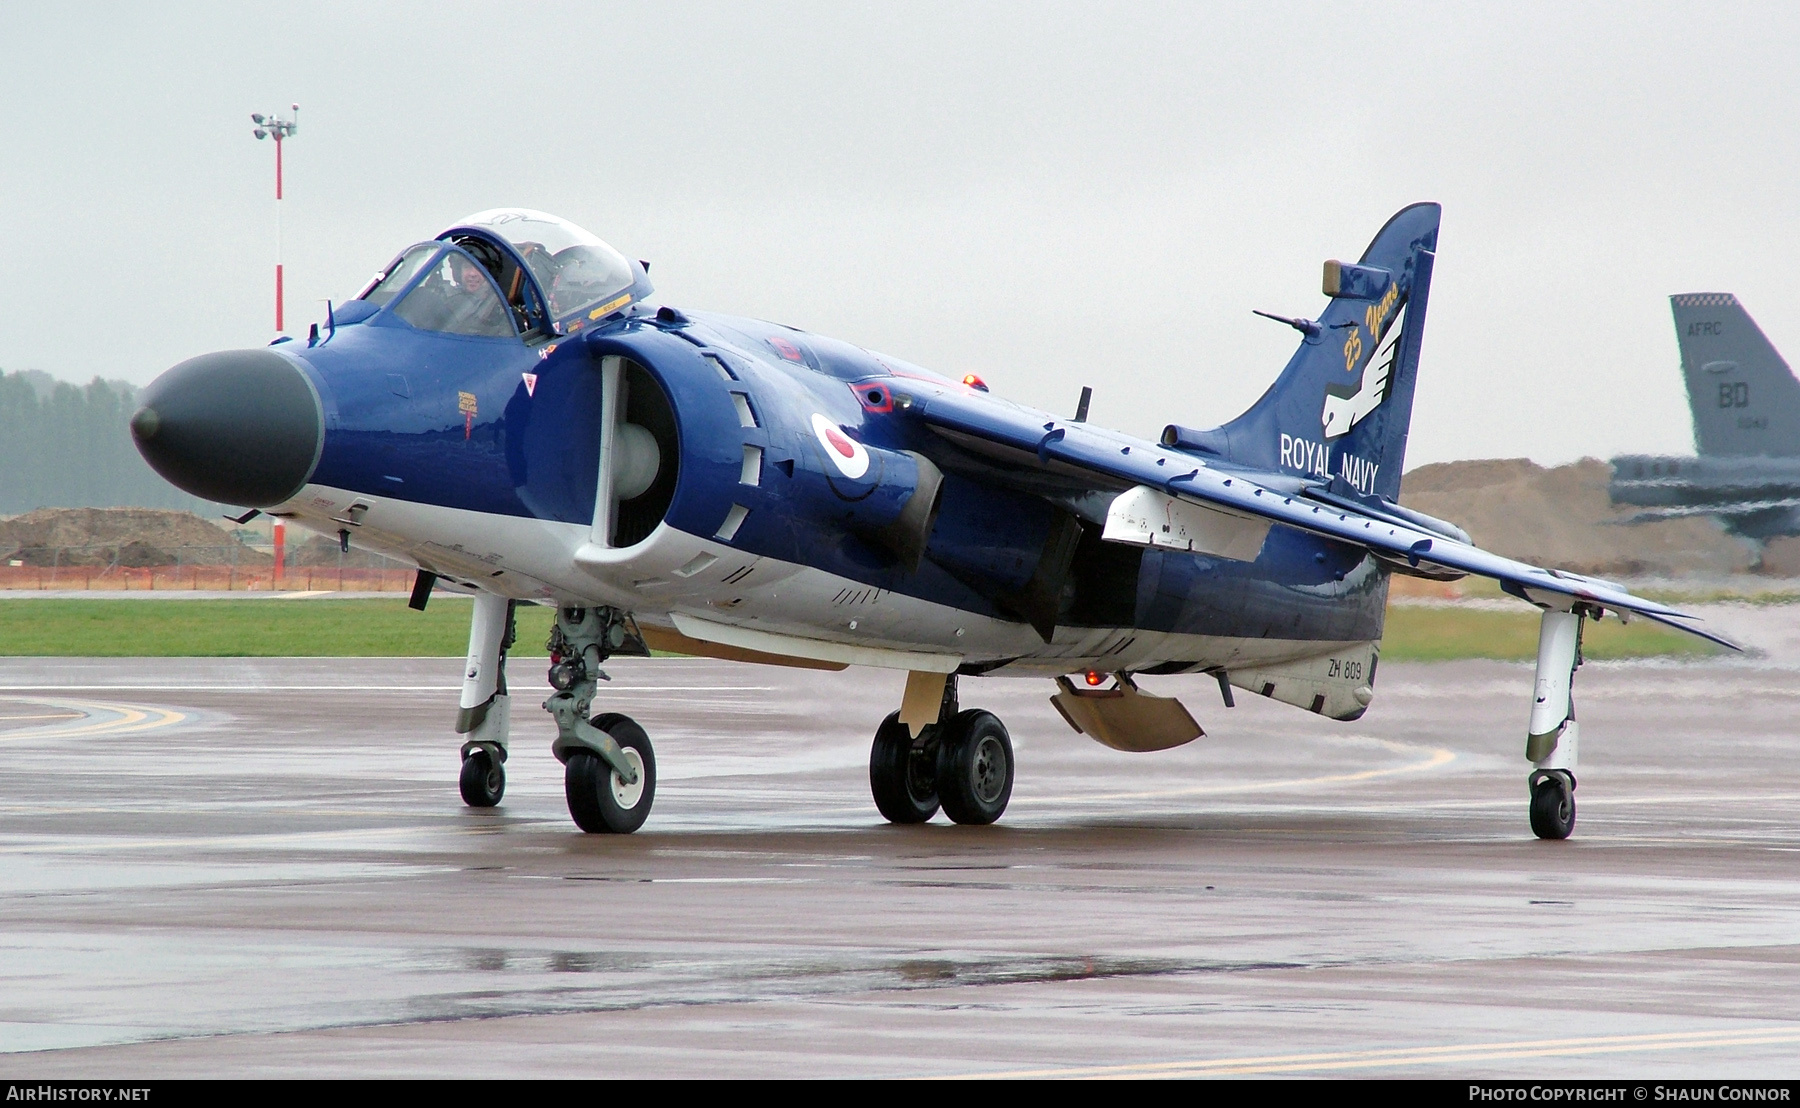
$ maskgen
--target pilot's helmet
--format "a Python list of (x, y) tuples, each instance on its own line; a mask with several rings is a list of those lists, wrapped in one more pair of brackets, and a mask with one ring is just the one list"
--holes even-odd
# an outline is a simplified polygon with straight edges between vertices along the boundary
[(452, 241), (473, 256), (488, 272), (496, 281), (500, 280), (504, 265), (503, 255), (492, 243), (472, 235), (456, 236)]

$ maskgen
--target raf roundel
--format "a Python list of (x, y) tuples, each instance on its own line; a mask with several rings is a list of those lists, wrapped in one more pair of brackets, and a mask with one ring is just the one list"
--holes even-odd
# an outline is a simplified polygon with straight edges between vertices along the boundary
[(812, 425), (816, 436), (824, 449), (825, 455), (844, 476), (851, 479), (859, 479), (868, 471), (870, 463), (869, 455), (862, 445), (849, 438), (840, 428), (822, 415), (815, 413), (812, 417)]

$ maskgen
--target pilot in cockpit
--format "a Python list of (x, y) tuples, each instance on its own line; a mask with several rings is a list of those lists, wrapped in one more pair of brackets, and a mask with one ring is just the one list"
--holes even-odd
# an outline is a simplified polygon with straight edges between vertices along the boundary
[(459, 334), (489, 335), (509, 333), (510, 329), (505, 317), (505, 309), (495, 294), (481, 265), (460, 254), (451, 254), (450, 260), (454, 277), (454, 287), (447, 301), (448, 314), (444, 324), (438, 329)]

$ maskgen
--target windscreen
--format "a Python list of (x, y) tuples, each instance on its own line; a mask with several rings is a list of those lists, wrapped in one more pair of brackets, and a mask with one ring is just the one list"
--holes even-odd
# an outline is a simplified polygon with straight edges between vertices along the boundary
[(393, 309), (395, 315), (421, 330), (485, 337), (512, 337), (515, 333), (506, 308), (486, 270), (470, 256), (457, 249), (447, 250), (422, 281)]
[(384, 306), (411, 281), (421, 267), (431, 259), (439, 248), (438, 243), (420, 243), (410, 248), (392, 263), (384, 273), (378, 275), (371, 285), (359, 298), (379, 307)]

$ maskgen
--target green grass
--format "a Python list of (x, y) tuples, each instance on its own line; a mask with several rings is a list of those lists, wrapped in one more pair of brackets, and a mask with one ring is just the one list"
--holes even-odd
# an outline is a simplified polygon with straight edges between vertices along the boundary
[(1700, 587), (1690, 588), (1647, 588), (1634, 590), (1639, 596), (1672, 605), (1689, 605), (1715, 603), (1736, 603), (1759, 607), (1782, 606), (1800, 603), (1800, 592), (1783, 589), (1773, 589), (1769, 591), (1751, 591), (1729, 587)]
[[(1509, 660), (1533, 660), (1536, 656), (1540, 614), (1522, 606), (1518, 611), (1437, 607), (1392, 606), (1388, 610), (1381, 660), (1440, 661), (1474, 658)], [(1655, 657), (1700, 657), (1720, 653), (1722, 648), (1690, 635), (1640, 619), (1626, 626), (1610, 618), (1585, 627), (1583, 653), (1587, 659), (1601, 660)]]
[[(460, 656), (466, 651), (470, 605), (465, 599), (438, 596), (423, 614), (407, 608), (404, 600), (0, 600), (0, 655), (110, 657), (141, 656), (361, 656)], [(1383, 660), (1432, 661), (1472, 658), (1527, 660), (1536, 657), (1537, 612), (1398, 606), (1389, 609)], [(1709, 655), (1718, 647), (1642, 620), (1625, 627), (1610, 619), (1587, 630), (1585, 654), (1595, 659)], [(546, 607), (520, 606), (514, 657), (542, 656), (553, 613)]]
[[(97, 600), (73, 599), (0, 601), (0, 655), (115, 657), (142, 656), (462, 656), (467, 646), (471, 605), (466, 599), (437, 596), (423, 613), (409, 610), (404, 599), (322, 600)], [(549, 607), (520, 606), (513, 656), (542, 656), (553, 615)]]

